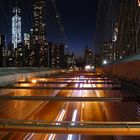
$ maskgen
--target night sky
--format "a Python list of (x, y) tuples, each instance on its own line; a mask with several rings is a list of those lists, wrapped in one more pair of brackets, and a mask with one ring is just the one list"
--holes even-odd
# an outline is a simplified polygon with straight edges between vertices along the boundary
[[(65, 33), (68, 39), (68, 45), (70, 49), (70, 52), (74, 52), (77, 56), (83, 55), (83, 51), (85, 46), (87, 45), (89, 47), (94, 49), (94, 35), (96, 23), (96, 19), (98, 3), (98, 0), (56, 0), (56, 2), (57, 8), (60, 14), (61, 18), (65, 31)], [(31, 0), (0, 0), (0, 33), (8, 35), (7, 36), (7, 41), (8, 43), (11, 39), (11, 20), (12, 12), (11, 14), (12, 8), (16, 5), (18, 5), (22, 10), (22, 33), (27, 32), (25, 33), (29, 33), (32, 26), (32, 4)], [(59, 27), (57, 21), (55, 17), (55, 13), (52, 5), (50, 1), (51, 0), (46, 0), (47, 10), (47, 20), (46, 18), (47, 26), (47, 37), (48, 41), (58, 42), (62, 42), (64, 40), (62, 35), (60, 31), (59, 32)]]

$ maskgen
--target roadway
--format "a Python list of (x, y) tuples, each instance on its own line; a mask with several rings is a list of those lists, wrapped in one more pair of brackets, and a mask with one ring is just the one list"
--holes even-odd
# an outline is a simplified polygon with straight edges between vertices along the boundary
[[(96, 122), (105, 121), (124, 121), (124, 119), (129, 120), (138, 121), (134, 118), (128, 117), (124, 116), (123, 109), (121, 113), (118, 107), (125, 105), (129, 107), (129, 103), (115, 103), (93, 102), (78, 102), (46, 101), (0, 101), (0, 119), (11, 119), (33, 120), (56, 121), (98, 121)], [(39, 86), (50, 87), (52, 86), (80, 88), (89, 87), (112, 87), (112, 84), (94, 84), (91, 82), (102, 82), (106, 81), (111, 82), (113, 81), (107, 79), (103, 79), (97, 76), (95, 79), (91, 79), (92, 75), (94, 78), (94, 74), (90, 73), (87, 74), (82, 72), (78, 72), (76, 73), (65, 73), (61, 76), (64, 78), (56, 77), (49, 77), (37, 78), (31, 79), (32, 83), (20, 83), (20, 86), (24, 87), (33, 86)], [(10, 92), (6, 95), (15, 96), (19, 96), (17, 95), (24, 96), (54, 96), (75, 97), (120, 97), (124, 95), (121, 91), (117, 91), (89, 90), (37, 90), (17, 89)], [(62, 134), (44, 134), (13, 132), (0, 132), (0, 139), (7, 139), (14, 140), (18, 138), (18, 140), (81, 140), (112, 140), (117, 137), (112, 136), (108, 137), (94, 136), (78, 135), (68, 134), (70, 135)], [(69, 82), (66, 84), (56, 84), (56, 83), (52, 85), (51, 82), (58, 82), (56, 81), (63, 82)], [(41, 81), (50, 82), (50, 84), (42, 83), (37, 83), (37, 81)], [(131, 115), (128, 111), (128, 116)], [(135, 114), (135, 111), (132, 113)]]

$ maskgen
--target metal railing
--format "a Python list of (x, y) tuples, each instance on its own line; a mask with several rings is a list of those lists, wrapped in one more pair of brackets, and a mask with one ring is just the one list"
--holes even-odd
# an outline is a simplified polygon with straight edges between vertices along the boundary
[(71, 102), (129, 102), (140, 101), (140, 97), (67, 97), (57, 96), (53, 97), (49, 96), (8, 96), (4, 95), (6, 96), (0, 96), (0, 100), (6, 100), (6, 101), (10, 100), (27, 101), (56, 101)]
[(64, 134), (62, 133), (69, 134), (83, 134), (100, 135), (140, 135), (140, 122), (70, 122), (66, 121), (62, 122), (58, 121), (51, 122), (43, 121), (34, 121), (16, 120), (0, 120), (0, 131), (8, 131), (13, 130), (11, 131), (29, 132), (50, 133), (55, 133)]

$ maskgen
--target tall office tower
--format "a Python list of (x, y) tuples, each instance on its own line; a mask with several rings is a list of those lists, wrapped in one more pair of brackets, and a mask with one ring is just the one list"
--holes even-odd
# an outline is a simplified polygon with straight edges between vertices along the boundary
[(99, 51), (101, 51), (102, 46), (105, 44), (112, 44), (112, 49), (113, 61), (124, 58), (124, 57), (129, 56), (140, 53), (140, 10), (139, 6), (140, 4), (140, 0), (106, 0), (106, 4), (104, 6), (104, 2), (103, 0), (99, 0), (98, 16), (97, 21), (96, 31), (95, 38), (95, 44), (98, 49), (99, 47)]
[(21, 9), (17, 7), (14, 7), (13, 10), (12, 25), (12, 43), (14, 44), (14, 48), (17, 48), (17, 44), (21, 42)]
[(60, 44), (56, 43), (58, 44), (50, 42), (48, 43), (49, 45), (48, 44), (49, 48), (49, 65), (48, 63), (49, 67), (56, 68), (64, 68), (64, 51), (65, 45), (64, 44)]
[(45, 45), (46, 37), (46, 18), (45, 3), (46, 3), (45, 0), (32, 0), (34, 1), (33, 6), (33, 41), (36, 41), (40, 43), (41, 44)]
[(47, 64), (47, 59), (46, 61), (47, 55), (46, 57), (47, 53), (47, 49), (46, 32), (46, 6), (45, 8), (46, 3), (45, 0), (33, 0), (33, 27), (31, 37), (31, 65), (34, 66), (46, 66)]
[[(113, 47), (117, 46), (116, 45), (115, 42), (116, 44), (117, 26), (117, 20), (118, 16), (117, 18), (118, 11), (120, 7), (121, 0), (106, 0), (106, 4), (105, 5), (103, 0), (99, 0), (98, 12), (97, 19), (96, 27), (95, 40), (95, 45), (98, 50), (98, 51), (102, 51), (102, 46), (105, 44), (114, 44)], [(114, 52), (112, 52), (114, 56), (113, 57), (114, 60), (116, 56), (116, 53)], [(115, 47), (114, 50), (115, 52)]]

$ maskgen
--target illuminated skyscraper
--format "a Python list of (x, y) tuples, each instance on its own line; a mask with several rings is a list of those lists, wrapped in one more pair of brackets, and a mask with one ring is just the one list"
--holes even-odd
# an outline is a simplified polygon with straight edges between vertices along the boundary
[(44, 0), (33, 0), (33, 28), (31, 34), (31, 48), (30, 61), (30, 65), (33, 66), (45, 66), (49, 63), (47, 62), (48, 60), (47, 46), (46, 35), (46, 1)]
[(44, 0), (33, 0), (33, 40), (34, 42), (38, 41), (37, 42), (44, 45), (45, 44), (46, 36), (46, 12), (45, 8), (46, 10), (45, 5), (46, 1)]
[(14, 48), (17, 48), (17, 44), (21, 42), (21, 9), (17, 7), (14, 7), (13, 10), (12, 25), (12, 43), (14, 44)]

